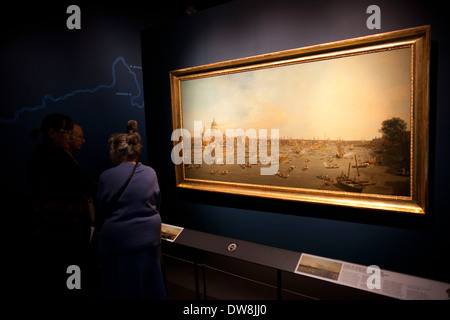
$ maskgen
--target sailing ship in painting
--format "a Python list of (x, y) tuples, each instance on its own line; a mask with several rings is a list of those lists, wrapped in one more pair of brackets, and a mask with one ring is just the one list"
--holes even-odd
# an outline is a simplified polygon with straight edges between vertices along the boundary
[(344, 153), (340, 143), (338, 143), (340, 142), (336, 143), (336, 158), (342, 158), (344, 157)]
[[(349, 163), (348, 168), (348, 174), (346, 175), (342, 173), (341, 175), (336, 178), (336, 180), (340, 187), (347, 191), (354, 192), (359, 192), (359, 193), (363, 191), (364, 187), (371, 185), (375, 185), (376, 183), (375, 181), (367, 180), (362, 180), (358, 178), (355, 175), (352, 179), (350, 176), (350, 169), (351, 163)], [(359, 177), (359, 166), (355, 155), (355, 160), (356, 164), (357, 165), (352, 167), (355, 168), (356, 166), (357, 171), (357, 176)]]
[(323, 163), (326, 169), (335, 169), (339, 168), (339, 165), (336, 163), (333, 164), (331, 163), (328, 164), (324, 162)]

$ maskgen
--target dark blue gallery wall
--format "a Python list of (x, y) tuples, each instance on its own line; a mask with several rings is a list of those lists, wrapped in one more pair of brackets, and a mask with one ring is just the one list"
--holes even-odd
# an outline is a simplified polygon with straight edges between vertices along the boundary
[[(143, 4), (124, 7), (106, 3), (78, 2), (81, 12), (81, 30), (69, 30), (65, 24), (70, 15), (65, 11), (72, 2), (42, 2), (26, 4), (16, 3), (3, 10), (8, 19), (2, 21), (2, 41), (0, 49), (0, 75), (2, 91), (0, 106), (1, 178), (4, 188), (10, 193), (22, 194), (27, 192), (25, 169), (29, 156), (36, 146), (29, 136), (31, 130), (39, 127), (43, 118), (49, 113), (60, 112), (68, 115), (83, 128), (86, 142), (76, 156), (83, 168), (94, 178), (111, 165), (107, 141), (112, 133), (125, 131), (125, 123), (130, 119), (137, 120), (145, 144), (146, 131), (141, 62), (140, 30), (153, 25), (154, 21), (142, 18)], [(147, 148), (143, 149), (142, 161), (147, 163)], [(129, 94), (139, 97), (131, 101)]]
[[(450, 134), (448, 103), (450, 99), (448, 89), (449, 63), (446, 58), (450, 55), (447, 40), (445, 10), (438, 4), (420, 1), (337, 1), (239, 0), (169, 23), (149, 28), (142, 33), (142, 41), (148, 141), (150, 163), (157, 170), (161, 184), (163, 204), (162, 212), (163, 222), (175, 224), (198, 230), (326, 257), (367, 265), (375, 264), (385, 269), (450, 282), (447, 263), (450, 251), (450, 220), (447, 202), (449, 175), (445, 156)], [(427, 217), (349, 208), (245, 197), (179, 189), (175, 187), (174, 167), (169, 156), (173, 146), (170, 137), (172, 132), (169, 71), (189, 67), (340, 40), (413, 27), (431, 24), (432, 36), (431, 105), (430, 128), (430, 213)], [(376, 3), (381, 9), (381, 30), (370, 30), (366, 27), (367, 7)]]

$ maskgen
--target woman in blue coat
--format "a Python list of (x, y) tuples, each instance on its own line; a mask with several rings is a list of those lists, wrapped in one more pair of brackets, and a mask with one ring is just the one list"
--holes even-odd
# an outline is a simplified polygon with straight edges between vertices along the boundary
[(138, 162), (141, 148), (139, 133), (122, 133), (113, 135), (109, 140), (111, 159), (116, 166), (103, 172), (99, 178), (96, 213), (100, 223), (99, 252), (101, 256), (101, 292), (104, 299), (165, 299), (166, 295), (161, 266), (160, 252), (161, 236), (161, 220), (159, 212), (160, 196), (160, 189), (155, 171), (150, 167)]

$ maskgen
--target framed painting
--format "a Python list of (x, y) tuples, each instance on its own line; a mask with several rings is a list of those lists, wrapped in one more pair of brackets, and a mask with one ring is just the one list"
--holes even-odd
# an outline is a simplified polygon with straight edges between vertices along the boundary
[(172, 156), (176, 172), (176, 183), (178, 187), (251, 196), (422, 214), (427, 212), (428, 184), (428, 120), (429, 109), (428, 94), (430, 47), (430, 27), (424, 26), (385, 33), (183, 69), (170, 72), (173, 129), (172, 138), (173, 143)]

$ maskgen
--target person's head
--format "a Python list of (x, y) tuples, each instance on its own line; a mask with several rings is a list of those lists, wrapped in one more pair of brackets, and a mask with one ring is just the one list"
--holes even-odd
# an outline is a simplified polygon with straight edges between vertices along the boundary
[(117, 165), (123, 162), (133, 162), (138, 161), (140, 154), (141, 148), (142, 148), (140, 135), (137, 133), (119, 133), (111, 136), (109, 140), (110, 150), (110, 156), (113, 163)]
[(74, 123), (74, 127), (72, 135), (70, 141), (70, 147), (69, 151), (72, 153), (79, 151), (84, 143), (85, 142), (84, 135), (82, 128), (79, 125), (75, 124)]
[(53, 113), (46, 116), (43, 120), (40, 129), (41, 134), (42, 132), (44, 143), (48, 144), (65, 149), (69, 147), (72, 132), (74, 125), (70, 117), (66, 115), (57, 113)]
[(126, 124), (126, 128), (128, 133), (130, 133), (137, 132), (138, 130), (138, 125), (136, 120), (129, 120)]

